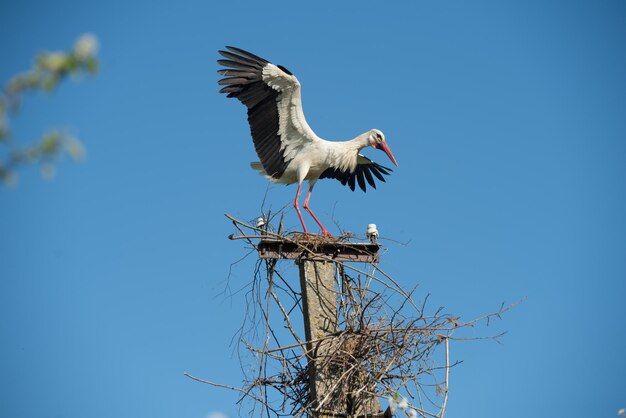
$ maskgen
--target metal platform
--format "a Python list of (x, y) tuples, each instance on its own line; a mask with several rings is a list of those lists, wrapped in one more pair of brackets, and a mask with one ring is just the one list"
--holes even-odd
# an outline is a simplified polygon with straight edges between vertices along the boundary
[(358, 262), (375, 263), (379, 262), (379, 257), (378, 252), (381, 246), (375, 243), (327, 241), (313, 241), (302, 240), (295, 242), (291, 240), (287, 241), (268, 239), (264, 239), (259, 242), (258, 247), (259, 257), (265, 259), (293, 259), (297, 260), (302, 259), (316, 261), (322, 261), (330, 259), (334, 261), (349, 262)]

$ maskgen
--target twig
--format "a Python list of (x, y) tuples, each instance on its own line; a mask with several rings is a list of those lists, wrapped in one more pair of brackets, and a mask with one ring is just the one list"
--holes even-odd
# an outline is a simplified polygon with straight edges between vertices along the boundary
[(213, 386), (217, 387), (224, 388), (238, 392), (243, 394), (243, 395), (251, 397), (260, 402), (264, 402), (253, 395), (249, 394), (249, 392), (242, 389), (231, 386), (210, 381), (199, 378), (193, 376), (187, 372), (185, 372), (184, 375), (189, 378), (193, 380)]

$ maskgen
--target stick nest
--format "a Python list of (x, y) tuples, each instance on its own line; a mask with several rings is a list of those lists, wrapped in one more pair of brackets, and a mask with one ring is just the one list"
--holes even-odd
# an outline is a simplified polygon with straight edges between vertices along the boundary
[[(393, 416), (399, 406), (408, 416), (443, 417), (448, 397), (449, 369), (459, 363), (450, 361), (450, 341), (469, 338), (456, 338), (454, 333), (498, 316), (513, 307), (502, 305), (498, 311), (464, 322), (458, 317), (445, 313), (441, 307), (427, 314), (427, 295), (418, 305), (413, 298), (415, 289), (405, 290), (396, 281), (373, 264), (361, 269), (346, 263), (334, 262), (334, 281), (332, 288), (336, 301), (327, 333), (306, 339), (303, 327), (303, 293), (292, 285), (297, 272), (290, 262), (270, 259), (257, 261), (252, 283), (246, 296), (245, 320), (238, 335), (240, 357), (245, 377), (241, 387), (228, 387), (241, 393), (240, 402), (247, 399), (252, 401), (251, 413), (272, 416), (320, 416), (354, 417)], [(256, 251), (257, 237), (284, 240), (310, 249), (312, 242), (325, 243), (334, 238), (306, 235), (286, 235), (273, 232), (269, 224), (258, 228), (230, 217), (239, 234), (230, 239), (243, 239)], [(479, 338), (497, 339), (500, 335)], [(205, 381), (216, 386), (227, 386)], [(388, 402), (390, 407), (383, 410)]]

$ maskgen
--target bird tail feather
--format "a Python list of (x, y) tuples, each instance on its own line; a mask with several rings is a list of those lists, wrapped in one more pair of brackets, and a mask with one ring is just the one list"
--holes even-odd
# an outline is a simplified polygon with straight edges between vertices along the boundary
[(265, 176), (267, 176), (267, 174), (265, 170), (260, 162), (251, 162), (250, 164), (251, 168), (257, 171), (259, 171), (259, 173)]
[(251, 162), (250, 164), (251, 168), (259, 172), (260, 175), (262, 175), (274, 183), (281, 183), (280, 180), (268, 175), (261, 162)]

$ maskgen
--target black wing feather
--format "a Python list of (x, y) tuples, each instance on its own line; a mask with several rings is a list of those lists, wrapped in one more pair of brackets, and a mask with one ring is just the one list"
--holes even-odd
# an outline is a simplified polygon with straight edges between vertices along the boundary
[(254, 79), (257, 75), (253, 72), (237, 69), (221, 69), (217, 71), (219, 74), (227, 76), (232, 76), (245, 77), (250, 79)]
[(259, 61), (244, 57), (230, 52), (224, 51), (218, 51), (222, 56), (228, 59), (241, 64), (250, 66), (254, 68), (262, 68), (265, 64), (260, 62)]
[(251, 59), (259, 62), (265, 64), (269, 63), (270, 62), (260, 57), (242, 49), (236, 47), (230, 46), (226, 46), (227, 49), (240, 55), (240, 56), (247, 57)]
[(366, 189), (365, 181), (364, 179), (363, 170), (358, 170), (358, 168), (355, 172), (358, 184), (361, 189), (365, 191)]
[(370, 170), (363, 170), (363, 172), (366, 178), (369, 185), (375, 189), (376, 189), (376, 185), (371, 173)]
[(370, 169), (370, 170), (380, 181), (385, 182), (387, 181), (385, 179), (379, 170), (379, 167), (373, 166)]
[(275, 178), (281, 178), (288, 164), (281, 150), (281, 139), (279, 133), (279, 116), (277, 103), (280, 99), (280, 93), (263, 82), (263, 68), (270, 62), (264, 59), (244, 50), (230, 46), (226, 46), (227, 51), (219, 50), (218, 53), (227, 59), (218, 59), (218, 63), (227, 68), (218, 70), (218, 73), (226, 77), (218, 81), (219, 85), (226, 86), (221, 88), (220, 93), (226, 93), (229, 98), (238, 98), (247, 108), (248, 120), (256, 152), (267, 174)]
[(237, 69), (250, 70), (254, 70), (259, 68), (250, 65), (246, 63), (225, 59), (221, 59), (217, 61), (220, 65)]
[(333, 178), (341, 182), (342, 185), (348, 185), (353, 192), (355, 189), (355, 181), (365, 193), (367, 190), (367, 186), (365, 180), (374, 188), (376, 188), (375, 181), (372, 174), (382, 182), (386, 181), (383, 175), (389, 175), (393, 170), (387, 167), (382, 166), (367, 158), (359, 154), (359, 162), (353, 172), (346, 172), (334, 167), (329, 168), (322, 173), (319, 178)]
[(220, 85), (242, 85), (249, 84), (253, 82), (254, 82), (251, 78), (245, 77), (227, 77), (229, 78), (224, 78), (218, 81), (219, 86)]

